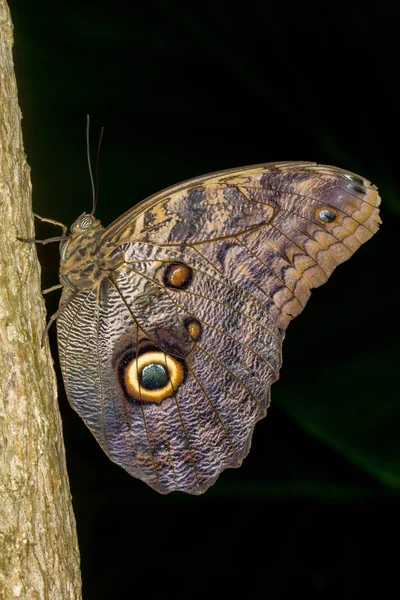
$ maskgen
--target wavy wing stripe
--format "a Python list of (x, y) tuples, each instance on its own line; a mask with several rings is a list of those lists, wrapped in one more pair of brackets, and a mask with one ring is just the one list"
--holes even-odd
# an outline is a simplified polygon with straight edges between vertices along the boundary
[[(195, 474), (195, 464), (193, 447), (194, 443), (189, 437), (199, 435), (197, 429), (185, 428), (183, 420), (183, 413), (186, 414), (186, 401), (190, 394), (190, 390), (185, 394), (180, 415), (176, 410), (180, 395), (175, 393), (176, 398), (172, 397), (159, 406), (147, 403), (142, 405), (149, 423), (148, 429), (156, 432), (161, 412), (167, 424), (167, 428), (171, 461), (174, 466), (174, 483), (166, 481), (163, 472), (165, 465), (159, 460), (159, 456), (164, 450), (163, 444), (152, 444), (152, 450), (159, 480), (157, 486), (147, 474), (150, 485), (163, 493), (185, 486), (186, 491), (193, 493), (201, 493), (209, 479), (203, 485), (199, 482), (204, 479), (207, 469), (203, 469), (203, 475)], [(211, 424), (215, 436), (218, 431), (222, 420), (217, 411), (218, 421)], [(160, 347), (149, 331), (144, 330), (147, 336), (156, 346)], [(203, 441), (199, 438), (196, 443), (197, 454), (203, 446)], [(221, 443), (221, 452), (226, 450), (225, 445)], [(216, 472), (219, 472), (219, 467), (216, 467)], [(229, 451), (226, 456), (231, 456)], [(205, 453), (200, 451), (200, 455)]]
[[(136, 239), (134, 235), (129, 237), (121, 234), (132, 230), (132, 226), (133, 222), (138, 220), (143, 213), (151, 209), (160, 202), (177, 193), (183, 190), (207, 183), (214, 179), (217, 184), (224, 179), (243, 172), (247, 172), (262, 173), (275, 168), (287, 171), (301, 167), (304, 168), (316, 166), (315, 162), (300, 161), (292, 163), (284, 162), (267, 163), (236, 168), (211, 173), (184, 181), (160, 191), (141, 202), (138, 206), (131, 209), (122, 215), (107, 228), (104, 233), (102, 239), (103, 243), (107, 243), (112, 242), (116, 244), (120, 243), (125, 239)], [(332, 168), (338, 171), (343, 171), (334, 167)]]
[(310, 296), (310, 288), (304, 280), (302, 276), (303, 272), (295, 263), (292, 257), (293, 253), (293, 249), (286, 244), (282, 243), (282, 234), (272, 225), (267, 225), (262, 230), (241, 236), (240, 241), (269, 269), (279, 275), (281, 281), (293, 294), (304, 308)]
[[(117, 390), (116, 400), (120, 405), (126, 407), (128, 434), (131, 439), (132, 443), (125, 446), (126, 435), (117, 443), (115, 439), (113, 446), (108, 449), (109, 456), (120, 465), (123, 456), (124, 468), (133, 475), (144, 479), (155, 489), (163, 493), (164, 489), (175, 489), (177, 478), (174, 468), (173, 451), (168, 423), (169, 415), (154, 404), (134, 401), (125, 398), (120, 386), (114, 386), (112, 393)], [(138, 338), (139, 329), (143, 331), (135, 315), (115, 281), (108, 280), (109, 288), (118, 296), (118, 305), (122, 311), (123, 307), (130, 319), (135, 325), (135, 336), (128, 334), (125, 326), (119, 332), (120, 340), (115, 340), (108, 352), (110, 356), (115, 356), (118, 346), (122, 349)], [(114, 368), (109, 374), (113, 377)], [(156, 346), (156, 341), (152, 340)]]
[[(269, 402), (269, 388), (264, 389), (263, 393), (265, 397), (263, 403), (265, 408), (261, 411), (258, 404), (250, 401), (251, 397), (239, 382), (223, 366), (214, 356), (200, 348), (200, 352), (195, 352), (192, 357), (191, 369), (196, 375), (197, 379), (201, 381), (207, 394), (216, 408), (233, 444), (235, 451), (233, 457), (231, 450), (225, 457), (225, 466), (238, 466), (247, 455), (251, 442), (251, 437), (254, 429), (255, 423), (265, 415)], [(205, 358), (212, 359), (214, 378), (205, 377), (204, 372), (207, 364)]]
[[(229, 339), (232, 343), (241, 345), (242, 349), (263, 361), (266, 368), (277, 377), (281, 362), (281, 341), (268, 339), (268, 345), (264, 339), (264, 332), (261, 324), (250, 321), (244, 312), (232, 311), (229, 306), (215, 301), (208, 297), (204, 297), (188, 290), (181, 290), (165, 289), (160, 283), (148, 276), (136, 271), (131, 267), (132, 271), (140, 276), (144, 277), (162, 289), (169, 297), (175, 308), (179, 308), (183, 313), (178, 320), (184, 329), (183, 320), (187, 317), (193, 317), (204, 326)], [(219, 327), (214, 326), (209, 322), (210, 304), (217, 304), (217, 313), (212, 317), (215, 322), (219, 323)], [(235, 336), (235, 332), (240, 332), (242, 340)], [(234, 319), (229, 318), (229, 312), (234, 313)], [(243, 338), (248, 339), (250, 343), (244, 343)], [(192, 300), (191, 305), (188, 300)]]
[[(249, 319), (254, 320), (254, 313), (258, 315), (258, 322), (261, 327), (260, 319), (264, 321), (263, 327), (266, 333), (275, 337), (280, 341), (280, 337), (276, 332), (276, 328), (266, 308), (265, 302), (261, 302), (249, 293), (246, 287), (238, 285), (229, 280), (223, 272), (209, 262), (205, 256), (196, 248), (186, 248), (186, 252), (171, 250), (171, 247), (161, 249), (151, 244), (139, 244), (139, 248), (134, 242), (127, 249), (123, 244), (119, 249), (124, 252), (126, 264), (134, 268), (137, 273), (142, 275), (146, 273), (146, 264), (156, 263), (183, 262), (191, 268), (195, 274), (200, 274), (202, 282), (215, 282), (215, 285), (224, 287), (231, 301), (230, 307), (243, 313), (243, 307), (245, 302), (249, 304), (249, 308), (253, 314), (245, 313)], [(159, 252), (155, 253), (156, 258), (151, 258), (153, 248)], [(150, 252), (143, 247), (151, 246)], [(210, 301), (215, 301), (215, 298), (206, 297)], [(193, 250), (193, 255), (189, 254), (189, 250)], [(206, 295), (200, 293), (205, 299)]]
[[(204, 293), (198, 293), (188, 290), (180, 290), (184, 293), (211, 303), (219, 305), (229, 311), (242, 315), (249, 321), (254, 323), (264, 330), (265, 335), (272, 336), (280, 344), (280, 337), (273, 325), (270, 330), (265, 324), (261, 323), (261, 319), (268, 320), (267, 325), (271, 325), (271, 318), (264, 304), (260, 302), (255, 302), (255, 299), (241, 287), (237, 285), (226, 285), (224, 281), (211, 278), (203, 271), (195, 268), (193, 273), (204, 275), (204, 279), (209, 282), (212, 279), (229, 293), (229, 300), (234, 300), (229, 303), (216, 300), (215, 297), (206, 296)], [(147, 270), (144, 265), (147, 263), (158, 263), (167, 264), (175, 261), (166, 261), (160, 258), (160, 260), (142, 260), (127, 262), (126, 265), (139, 276), (144, 278), (156, 284), (163, 290), (165, 286), (160, 283), (160, 282), (146, 274)], [(250, 309), (253, 313), (257, 310), (258, 321), (254, 316), (249, 314)], [(191, 266), (191, 262), (186, 259), (186, 265)], [(249, 305), (247, 310), (243, 308)]]
[[(279, 348), (281, 337), (274, 325), (272, 331), (265, 326), (261, 321), (262, 319), (268, 321), (269, 326), (272, 320), (269, 314), (261, 304), (254, 304), (253, 298), (248, 295), (246, 296), (240, 294), (240, 287), (226, 286), (220, 286), (216, 285), (212, 290), (208, 290), (209, 293), (214, 292), (214, 296), (206, 295), (207, 291), (203, 293), (193, 292), (191, 289), (179, 290), (184, 294), (193, 298), (193, 302), (200, 299), (220, 307), (231, 315), (230, 319), (233, 319), (233, 314), (237, 317), (242, 316), (249, 322), (262, 329), (265, 335), (272, 337), (273, 344)], [(148, 270), (142, 261), (137, 263), (128, 263), (130, 270), (142, 278), (153, 284), (160, 290), (159, 294), (160, 296), (165, 287), (161, 282), (147, 274)], [(253, 312), (258, 308), (260, 309), (256, 319), (249, 314), (250, 308)], [(206, 284), (211, 282), (207, 276), (197, 281)], [(215, 300), (218, 296), (226, 300)], [(248, 309), (247, 307), (247, 300), (250, 305)], [(246, 304), (241, 304), (245, 299)], [(228, 300), (225, 296), (229, 294)], [(191, 288), (196, 286), (191, 285)], [(239, 305), (236, 301), (239, 300)]]
[[(168, 492), (183, 487), (193, 493), (199, 493), (205, 487), (201, 484), (191, 438), (200, 436), (198, 430), (186, 427), (185, 422), (186, 417), (193, 423), (193, 415), (188, 416), (186, 405), (180, 406), (179, 394), (175, 393), (160, 405), (149, 403), (133, 403), (134, 408), (139, 404), (143, 413), (149, 437), (149, 451), (152, 455), (152, 462), (157, 475), (157, 484), (147, 474), (147, 479), (152, 486), (162, 493)], [(130, 306), (126, 305), (132, 316), (151, 342), (163, 352), (163, 349), (152, 335), (150, 331), (140, 325), (137, 317)], [(155, 433), (160, 430), (160, 422), (164, 423), (165, 438), (161, 441)], [(122, 299), (126, 304), (126, 295), (119, 289), (118, 282), (112, 281)], [(169, 460), (165, 462), (165, 450), (168, 450)], [(151, 443), (151, 431), (156, 441)], [(201, 446), (201, 440), (197, 440), (197, 446)], [(173, 482), (169, 475), (173, 474)], [(142, 462), (146, 460), (143, 455)]]
[[(196, 187), (219, 185), (230, 183), (239, 177), (255, 178), (265, 176), (271, 177), (275, 175), (285, 176), (285, 180), (290, 177), (295, 180), (296, 176), (305, 177), (313, 177), (317, 179), (323, 174), (328, 174), (331, 178), (331, 182), (337, 180), (341, 183), (346, 181), (349, 186), (354, 185), (354, 181), (363, 183), (367, 187), (371, 186), (368, 181), (348, 171), (334, 167), (307, 162), (294, 162), (292, 163), (267, 163), (259, 165), (254, 165), (212, 173), (186, 181), (161, 191), (152, 196), (135, 208), (128, 211), (107, 228), (103, 236), (103, 243), (111, 241), (116, 244), (140, 237), (138, 225), (142, 223), (142, 217), (145, 213), (149, 214), (160, 203), (164, 203), (171, 197)], [(157, 241), (162, 242), (162, 234)], [(352, 189), (348, 189), (349, 193), (353, 193)], [(281, 188), (284, 193), (285, 188)]]
[[(269, 265), (260, 257), (258, 253), (254, 251), (242, 240), (235, 238), (238, 244), (246, 251), (248, 256), (256, 260), (260, 265), (266, 275), (265, 279), (268, 283), (267, 293), (278, 309), (282, 312), (282, 306), (289, 301), (293, 301), (299, 304), (301, 311), (304, 307), (304, 304), (301, 298), (297, 295), (295, 286), (291, 289), (290, 284), (287, 283), (282, 275), (282, 266), (276, 268), (274, 263), (277, 262), (278, 256)], [(286, 260), (285, 269), (291, 266)]]
[[(244, 448), (248, 448), (250, 442), (246, 439), (253, 429), (255, 420), (260, 419), (265, 413), (266, 394), (265, 389), (268, 379), (275, 379), (269, 370), (265, 373), (267, 381), (256, 377), (238, 364), (234, 366), (225, 366), (222, 362), (225, 352), (221, 342), (212, 352), (207, 335), (205, 337), (205, 346), (198, 344), (186, 361), (188, 366), (195, 371), (195, 353), (201, 351), (217, 364), (223, 384), (218, 387), (218, 392), (213, 391), (215, 386), (210, 389), (203, 388), (217, 413), (219, 423), (213, 423), (214, 434), (218, 431), (221, 420), (224, 424), (224, 430), (229, 432), (229, 439), (235, 440), (234, 445), (237, 454), (242, 461)], [(184, 392), (176, 392), (174, 401), (179, 403), (179, 416), (170, 408), (168, 413), (172, 458), (175, 468), (177, 486), (184, 479), (186, 488), (195, 493), (196, 488), (193, 477), (195, 477), (198, 485), (203, 489), (203, 485), (204, 473), (197, 458), (201, 441), (195, 444), (190, 438), (195, 434), (190, 427), (185, 427), (183, 413), (187, 410), (188, 398), (194, 398), (185, 389)], [(187, 442), (187, 458), (182, 466), (183, 472), (179, 468), (178, 457), (183, 451), (183, 444), (184, 438)], [(145, 330), (147, 337), (156, 344), (157, 342), (149, 331)], [(145, 405), (145, 410), (159, 411), (158, 407), (149, 407)], [(238, 433), (237, 423), (242, 423), (243, 431)], [(263, 400), (263, 408), (260, 410), (258, 397)], [(204, 375), (200, 376), (197, 372), (197, 381), (204, 380)], [(246, 384), (251, 378), (252, 392)], [(222, 390), (229, 390), (229, 395), (222, 394)], [(243, 361), (248, 354), (247, 349), (245, 355), (240, 357)], [(179, 441), (179, 430), (183, 436)], [(232, 351), (232, 344), (230, 339), (229, 346)], [(191, 479), (188, 472), (193, 471)], [(198, 471), (196, 478), (194, 471)]]
[[(104, 418), (101, 404), (98, 402), (92, 406), (88, 401), (88, 389), (97, 389), (99, 373), (96, 352), (90, 352), (82, 343), (82, 330), (91, 350), (96, 347), (96, 323), (93, 317), (96, 313), (96, 292), (88, 293), (81, 293), (66, 307), (57, 320), (58, 337), (60, 360), (64, 382), (68, 397), (71, 404), (83, 417), (87, 425), (104, 448), (105, 440), (103, 426)], [(85, 369), (82, 373), (82, 365), (85, 365)]]
[[(338, 242), (343, 244), (353, 253), (362, 243), (358, 237), (360, 228), (366, 230), (362, 237), (364, 240), (370, 238), (372, 234), (368, 228), (358, 221), (347, 215), (338, 209), (334, 209), (341, 219), (339, 225), (332, 224), (329, 231), (318, 221), (309, 217), (310, 210), (306, 211), (297, 208), (292, 210), (290, 207), (280, 207), (280, 210), (293, 217), (297, 216), (300, 221), (308, 222), (323, 239), (324, 235), (328, 239), (330, 235)], [(327, 206), (324, 202), (315, 208), (315, 212), (321, 208)], [(313, 207), (310, 202), (307, 208)], [(366, 234), (369, 238), (364, 238)]]
[[(268, 200), (274, 206), (293, 216), (295, 215), (306, 220), (310, 220), (321, 232), (326, 232), (326, 225), (322, 226), (321, 223), (314, 219), (309, 219), (310, 207), (314, 208), (316, 213), (318, 209), (326, 208), (330, 204), (325, 200), (321, 200), (312, 196), (308, 196), (288, 191), (285, 195), (285, 201), (284, 205), (274, 197)], [(357, 249), (361, 243), (370, 237), (373, 226), (368, 221), (367, 225), (354, 217), (354, 213), (350, 214), (340, 208), (334, 207), (339, 216), (341, 217), (339, 225), (332, 224), (330, 233), (335, 237), (335, 230), (340, 237), (337, 237), (338, 241), (345, 241), (352, 243), (352, 235), (357, 235), (358, 244), (354, 247), (353, 252)], [(256, 190), (264, 195), (265, 188), (250, 188)], [(358, 228), (366, 229), (368, 233), (360, 234)], [(243, 189), (238, 188), (241, 192), (246, 197), (251, 201), (251, 196), (244, 194)], [(299, 203), (299, 200), (306, 200), (305, 206)], [(276, 192), (280, 190), (270, 190)], [(276, 197), (279, 198), (279, 192)], [(289, 199), (293, 197), (292, 201)]]
[[(226, 440), (221, 440), (221, 429), (225, 432), (225, 428), (215, 408), (209, 400), (203, 388), (198, 384), (198, 389), (189, 394), (185, 394), (181, 407), (182, 418), (190, 425), (187, 428), (187, 437), (192, 449), (193, 455), (196, 461), (196, 485), (192, 487), (192, 493), (201, 494), (210, 484), (210, 480), (216, 479), (222, 469), (221, 465), (223, 461), (224, 451), (226, 444)], [(211, 409), (219, 421), (222, 428), (216, 428), (215, 423), (211, 423), (213, 435), (209, 435), (210, 412), (209, 407), (199, 407), (200, 402), (195, 403), (193, 399), (194, 398), (206, 398)], [(185, 490), (188, 482), (184, 480), (179, 484), (177, 479), (175, 488)], [(187, 364), (188, 371), (193, 376), (196, 383), (199, 384), (198, 380), (190, 369), (190, 365)], [(218, 440), (216, 445), (213, 440)]]
[[(279, 204), (279, 199), (283, 198), (284, 200), (294, 198), (291, 202), (294, 210), (302, 207), (299, 201), (305, 201), (301, 203), (305, 208), (311, 204), (317, 204), (316, 208), (330, 205), (328, 192), (333, 190), (331, 188), (342, 189), (337, 186), (331, 184), (326, 191), (319, 190), (320, 197), (314, 195), (293, 191), (289, 189), (284, 191), (282, 188), (274, 187), (269, 184), (265, 186), (245, 185), (247, 184), (237, 185), (232, 186), (236, 189), (250, 201), (262, 204), (266, 203), (272, 205)], [(359, 221), (354, 215), (354, 213), (362, 212), (361, 209), (362, 205), (365, 204), (375, 209), (376, 205), (361, 199), (353, 194), (349, 194), (358, 202), (352, 202), (359, 207), (357, 211), (350, 212), (346, 210), (344, 205), (338, 206), (333, 205), (341, 214), (356, 222), (360, 225), (369, 229), (369, 227), (365, 225), (363, 221)], [(251, 194), (245, 194), (244, 189), (248, 192), (254, 190), (257, 194), (256, 196), (257, 200), (253, 198)]]
[[(277, 228), (290, 240), (296, 245), (306, 252), (324, 272), (325, 277), (323, 282), (325, 282), (337, 266), (342, 262), (351, 257), (352, 253), (341, 241), (334, 238), (329, 246), (327, 239), (334, 237), (319, 229), (312, 231), (312, 222), (308, 219), (303, 219), (299, 217), (292, 217), (289, 212), (287, 216), (277, 217), (271, 225)], [(322, 236), (318, 235), (320, 230)]]
[[(268, 339), (275, 344), (274, 337), (281, 345), (282, 337), (282, 330), (280, 330), (281, 326), (275, 312), (275, 315), (271, 309), (273, 305), (272, 301), (262, 302), (257, 296), (253, 295), (246, 291), (246, 297), (248, 298), (253, 307), (258, 313), (257, 319), (253, 319), (247, 312), (246, 314), (250, 319), (255, 320), (260, 327), (263, 327), (261, 320), (267, 312), (269, 321), (268, 327), (271, 327), (272, 331), (268, 330), (265, 332), (273, 337)], [(213, 247), (209, 246), (209, 250), (208, 255), (205, 251), (201, 252), (198, 245), (190, 246), (204, 261), (211, 264), (214, 259), (214, 268), (223, 276), (224, 264), (217, 264), (220, 259), (216, 245)], [(244, 281), (239, 282), (237, 278), (235, 278), (230, 281), (240, 290), (245, 291), (245, 289), (243, 285)], [(269, 324), (273, 321), (273, 327)], [(201, 247), (206, 247), (203, 243)]]

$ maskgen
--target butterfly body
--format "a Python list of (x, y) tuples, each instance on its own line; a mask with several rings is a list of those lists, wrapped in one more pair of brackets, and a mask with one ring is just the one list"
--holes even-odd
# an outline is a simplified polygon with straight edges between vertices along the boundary
[(377, 230), (379, 197), (375, 188), (364, 179), (340, 169), (307, 163), (272, 163), (206, 175), (164, 190), (125, 213), (105, 230), (92, 215), (81, 215), (72, 228), (70, 238), (61, 245), (60, 281), (65, 285), (57, 323), (61, 365), (68, 398), (112, 460), (162, 493), (178, 490), (196, 494), (204, 492), (225, 468), (239, 466), (249, 450), (254, 424), (267, 413), (271, 385), (279, 376), (283, 335), (290, 321), (304, 308), (313, 287), (323, 284), (337, 265), (345, 260)]

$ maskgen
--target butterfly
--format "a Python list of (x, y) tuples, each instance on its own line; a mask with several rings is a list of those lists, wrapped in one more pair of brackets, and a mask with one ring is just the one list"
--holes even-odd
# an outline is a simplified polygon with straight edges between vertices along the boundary
[(63, 290), (56, 316), (59, 353), (66, 393), (73, 408), (77, 411), (110, 459), (162, 494), (178, 490), (199, 495), (210, 487), (226, 467), (239, 467), (249, 451), (254, 425), (267, 414), (271, 384), (278, 379), (286, 327), (305, 307), (312, 289), (324, 283), (338, 264), (346, 260), (380, 227), (378, 190), (364, 178), (341, 169), (308, 162), (280, 162), (231, 169), (194, 178), (157, 193), (131, 209), (105, 229), (92, 213), (83, 213), (60, 242), (60, 280)]

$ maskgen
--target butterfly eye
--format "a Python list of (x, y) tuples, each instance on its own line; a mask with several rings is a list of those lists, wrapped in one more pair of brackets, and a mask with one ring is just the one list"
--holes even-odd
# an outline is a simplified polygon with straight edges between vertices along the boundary
[(94, 221), (94, 219), (92, 215), (84, 215), (79, 218), (77, 225), (79, 229), (85, 230), (89, 228), (92, 224)]
[(95, 217), (91, 214), (89, 214), (83, 213), (72, 225), (70, 229), (71, 229), (71, 233), (76, 233), (76, 231), (84, 231), (90, 228), (91, 226), (95, 221)]
[(187, 265), (179, 263), (169, 264), (164, 274), (164, 284), (168, 287), (179, 289), (184, 289), (188, 287), (192, 280), (193, 274), (191, 269)]
[(129, 360), (121, 363), (123, 386), (127, 394), (137, 400), (159, 403), (164, 399), (174, 394), (177, 389), (184, 379), (184, 368), (182, 363), (173, 357), (159, 351), (149, 351), (137, 357), (134, 353), (129, 356)]
[(317, 211), (317, 215), (318, 219), (326, 223), (330, 223), (334, 221), (336, 218), (336, 213), (330, 209), (324, 209)]

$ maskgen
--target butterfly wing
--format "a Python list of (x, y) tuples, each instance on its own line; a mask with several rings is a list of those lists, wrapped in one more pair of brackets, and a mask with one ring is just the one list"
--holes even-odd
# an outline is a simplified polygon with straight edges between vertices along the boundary
[[(58, 317), (58, 336), (62, 369), (68, 396), (110, 458), (163, 494), (177, 489), (196, 494), (204, 492), (225, 468), (239, 466), (249, 450), (254, 424), (267, 413), (270, 386), (279, 376), (283, 335), (289, 321), (303, 310), (312, 288), (324, 283), (337, 265), (350, 257), (359, 246), (376, 232), (379, 223), (377, 190), (363, 178), (336, 168), (304, 163), (275, 163), (213, 174), (174, 186), (145, 201), (118, 219), (103, 233), (102, 246), (110, 264), (119, 264), (89, 292), (78, 292)], [(62, 302), (70, 299), (66, 290)]]
[[(129, 269), (118, 274), (113, 283), (106, 279), (97, 291), (75, 299), (60, 316), (58, 327), (61, 363), (68, 396), (110, 458), (122, 466), (131, 474), (144, 480), (157, 490), (164, 492), (180, 489), (197, 494), (205, 490), (225, 467), (239, 465), (247, 452), (254, 423), (265, 414), (269, 398), (269, 385), (276, 379), (280, 363), (281, 336), (260, 305), (246, 297), (238, 298), (232, 288), (224, 285), (211, 286), (221, 299), (213, 303), (213, 296), (203, 293), (201, 299), (192, 292), (183, 300), (169, 290), (157, 299), (149, 316), (143, 308), (141, 294), (133, 294), (142, 278)], [(160, 402), (136, 399), (124, 381), (124, 372), (136, 359), (136, 349), (144, 339), (150, 352), (161, 349), (160, 364), (169, 357), (175, 367), (184, 369), (184, 380)], [(203, 283), (197, 270), (198, 289), (210, 287), (210, 277), (205, 275)], [(156, 296), (159, 286), (151, 284), (144, 286), (144, 293)], [(188, 339), (188, 330), (194, 324), (196, 343)], [(174, 315), (173, 327), (165, 327), (168, 314)], [(210, 313), (210, 303), (216, 304)], [(194, 311), (188, 306), (194, 303)], [(196, 326), (202, 333), (197, 335)]]

